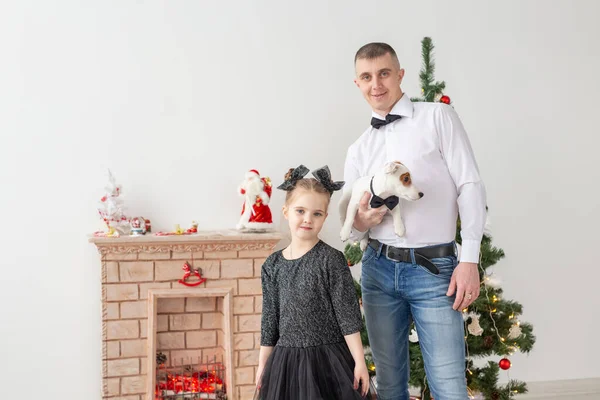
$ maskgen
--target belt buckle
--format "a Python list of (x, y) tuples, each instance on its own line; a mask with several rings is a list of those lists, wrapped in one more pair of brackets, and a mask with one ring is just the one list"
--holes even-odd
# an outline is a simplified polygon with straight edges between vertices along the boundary
[(393, 260), (395, 259), (391, 257), (390, 258), (389, 252), (390, 254), (390, 250), (392, 247), (388, 245), (387, 245), (385, 250), (385, 254), (386, 258)]
[[(393, 247), (388, 245), (386, 249), (386, 257), (389, 259), (399, 262), (408, 262), (409, 257), (406, 255), (409, 254), (409, 249), (404, 249)], [(392, 251), (397, 253), (397, 257), (390, 256), (390, 249), (394, 249)]]

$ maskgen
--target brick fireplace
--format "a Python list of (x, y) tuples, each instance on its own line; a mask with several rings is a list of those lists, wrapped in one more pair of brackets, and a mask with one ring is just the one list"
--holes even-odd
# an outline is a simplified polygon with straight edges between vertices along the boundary
[[(150, 234), (143, 236), (113, 238), (93, 237), (89, 240), (96, 245), (100, 254), (102, 273), (102, 400), (154, 400), (157, 382), (157, 354), (166, 356), (166, 361), (158, 366), (167, 369), (175, 369), (194, 364), (200, 366), (215, 362), (224, 365), (222, 379), (228, 400), (252, 399), (260, 342), (260, 323), (262, 303), (260, 273), (262, 264), (282, 237), (277, 233), (243, 233), (236, 231), (214, 231), (189, 235), (157, 236)], [(184, 265), (186, 261), (192, 271), (199, 269), (205, 282), (194, 287), (199, 278), (192, 275), (184, 281)]]

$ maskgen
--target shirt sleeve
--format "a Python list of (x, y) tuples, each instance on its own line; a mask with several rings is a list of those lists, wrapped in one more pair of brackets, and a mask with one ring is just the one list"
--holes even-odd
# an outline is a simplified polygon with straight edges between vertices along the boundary
[(328, 260), (329, 284), (330, 295), (336, 318), (341, 331), (344, 336), (360, 332), (363, 326), (363, 320), (353, 279), (343, 253), (336, 251), (334, 255)]
[(279, 301), (277, 288), (270, 274), (270, 270), (268, 261), (265, 261), (261, 269), (261, 278), (263, 297), (263, 307), (261, 319), (261, 346), (275, 346), (279, 338)]
[(447, 165), (448, 169), (457, 189), (459, 214), (461, 221), (461, 234), (462, 244), (460, 258), (460, 262), (467, 262), (478, 263), (481, 243), (486, 219), (486, 192), (469, 139), (456, 111), (449, 105), (442, 104), (435, 118), (436, 128), (439, 136), (441, 151)]
[[(352, 187), (355, 181), (361, 177), (359, 168), (357, 167), (355, 158), (352, 151), (352, 147), (350, 147), (347, 152), (344, 169), (345, 190), (351, 190)], [(354, 242), (357, 242), (363, 239), (368, 232), (359, 231), (352, 227), (351, 233), (349, 239)]]

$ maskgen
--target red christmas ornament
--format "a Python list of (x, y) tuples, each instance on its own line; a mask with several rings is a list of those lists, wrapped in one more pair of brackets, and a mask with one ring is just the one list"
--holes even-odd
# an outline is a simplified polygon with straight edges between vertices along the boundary
[[(182, 269), (185, 271), (183, 277), (178, 282), (181, 284), (188, 286), (197, 286), (205, 282), (207, 278), (203, 278), (200, 268), (195, 269), (186, 261), (183, 266)], [(198, 280), (194, 282), (186, 282), (190, 276), (194, 276), (198, 278)]]
[(499, 361), (499, 367), (504, 370), (508, 370), (511, 366), (511, 363), (509, 359), (505, 358), (504, 358)]
[(442, 97), (441, 95), (440, 102), (447, 104), (450, 104), (451, 101), (449, 96), (445, 95), (443, 95)]

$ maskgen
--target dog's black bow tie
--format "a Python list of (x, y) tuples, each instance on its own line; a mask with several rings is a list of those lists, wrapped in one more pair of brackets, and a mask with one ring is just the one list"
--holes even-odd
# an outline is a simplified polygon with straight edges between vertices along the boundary
[(398, 197), (394, 195), (389, 197), (385, 199), (383, 199), (379, 196), (373, 195), (370, 201), (370, 204), (372, 208), (378, 208), (384, 205), (389, 209), (391, 210), (396, 207), (399, 202), (399, 198)]
[(393, 195), (388, 197), (384, 199), (374, 194), (373, 187), (373, 176), (370, 183), (370, 188), (372, 195), (370, 202), (370, 206), (373, 208), (378, 208), (384, 205), (390, 210), (394, 209), (398, 205), (399, 201), (398, 196)]
[(386, 120), (377, 119), (379, 118), (372, 117), (371, 121), (371, 125), (376, 129), (380, 129), (379, 128), (397, 120), (401, 118), (401, 116), (400, 115), (388, 114), (385, 119)]

